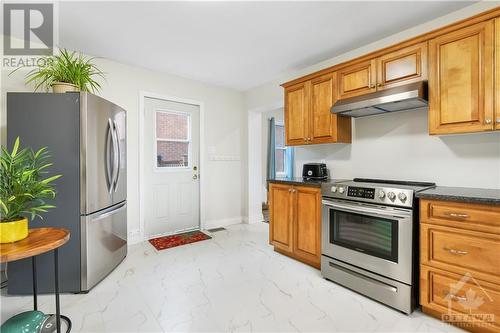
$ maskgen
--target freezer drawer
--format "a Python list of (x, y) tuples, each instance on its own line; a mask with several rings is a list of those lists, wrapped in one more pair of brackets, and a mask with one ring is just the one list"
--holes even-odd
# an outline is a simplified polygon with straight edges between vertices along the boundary
[(112, 271), (125, 257), (127, 253), (127, 216), (126, 201), (118, 204), (93, 214), (81, 217), (82, 229), (82, 291), (88, 291)]

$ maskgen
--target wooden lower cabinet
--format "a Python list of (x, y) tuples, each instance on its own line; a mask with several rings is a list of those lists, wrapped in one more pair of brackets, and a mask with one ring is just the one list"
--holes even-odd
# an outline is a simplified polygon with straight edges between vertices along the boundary
[(464, 275), (424, 266), (420, 270), (420, 282), (421, 296), (420, 301), (424, 313), (427, 313), (447, 322), (453, 323), (457, 326), (473, 332), (500, 332), (500, 285), (492, 283), (474, 278), (473, 275)]
[(270, 233), (270, 242), (278, 252), (285, 254), (317, 268), (320, 268), (321, 250), (321, 192), (319, 188), (306, 186), (300, 186), (272, 183), (269, 185)]
[(289, 253), (293, 252), (292, 242), (293, 238), (292, 229), (292, 225), (290, 221), (292, 217), (292, 200), (291, 191), (292, 187), (288, 185), (274, 184), (270, 184), (269, 192), (270, 216), (270, 241), (276, 248)]
[(431, 200), (420, 200), (420, 303), (424, 312), (462, 328), (474, 332), (500, 332), (500, 206)]

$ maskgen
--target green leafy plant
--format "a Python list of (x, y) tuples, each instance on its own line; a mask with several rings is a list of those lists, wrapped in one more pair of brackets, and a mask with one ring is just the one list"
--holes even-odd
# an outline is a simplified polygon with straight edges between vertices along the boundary
[[(100, 84), (94, 79), (98, 77), (104, 78), (104, 73), (91, 62), (96, 58), (87, 58), (78, 53), (69, 51), (65, 49), (61, 49), (60, 54), (46, 57), (37, 62), (41, 65), (26, 73), (26, 84), (35, 83), (35, 91), (43, 87), (47, 92), (54, 83), (59, 82), (74, 84), (82, 91), (95, 92), (99, 91), (101, 88)], [(13, 71), (17, 71), (19, 68)]]
[(44, 200), (55, 198), (56, 192), (52, 184), (53, 181), (61, 177), (61, 175), (55, 175), (47, 178), (43, 178), (49, 167), (53, 164), (48, 162), (50, 156), (46, 147), (44, 147), (35, 152), (31, 149), (27, 148), (20, 149), (20, 140), (17, 138), (10, 153), (3, 145), (0, 152), (0, 222), (9, 222), (21, 219), (27, 215), (33, 219), (36, 217), (44, 218), (39, 214), (47, 212), (48, 209), (56, 207), (52, 205), (46, 204)]

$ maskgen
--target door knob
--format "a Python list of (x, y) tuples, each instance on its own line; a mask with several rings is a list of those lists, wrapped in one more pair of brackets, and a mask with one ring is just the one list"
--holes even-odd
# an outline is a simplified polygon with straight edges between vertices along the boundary
[(486, 119), (485, 122), (487, 124), (491, 124), (492, 122), (492, 120), (490, 119)]
[(198, 175), (196, 174), (194, 174), (192, 178), (194, 180), (198, 179)]
[(496, 121), (496, 123), (500, 124), (500, 118), (497, 118)]

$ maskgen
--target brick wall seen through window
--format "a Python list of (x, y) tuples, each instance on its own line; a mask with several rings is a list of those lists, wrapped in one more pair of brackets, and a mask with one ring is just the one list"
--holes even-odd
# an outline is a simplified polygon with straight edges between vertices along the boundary
[(165, 111), (156, 111), (156, 163), (158, 168), (179, 167), (189, 166), (189, 148), (190, 144), (189, 129), (190, 122), (189, 115), (185, 114)]

